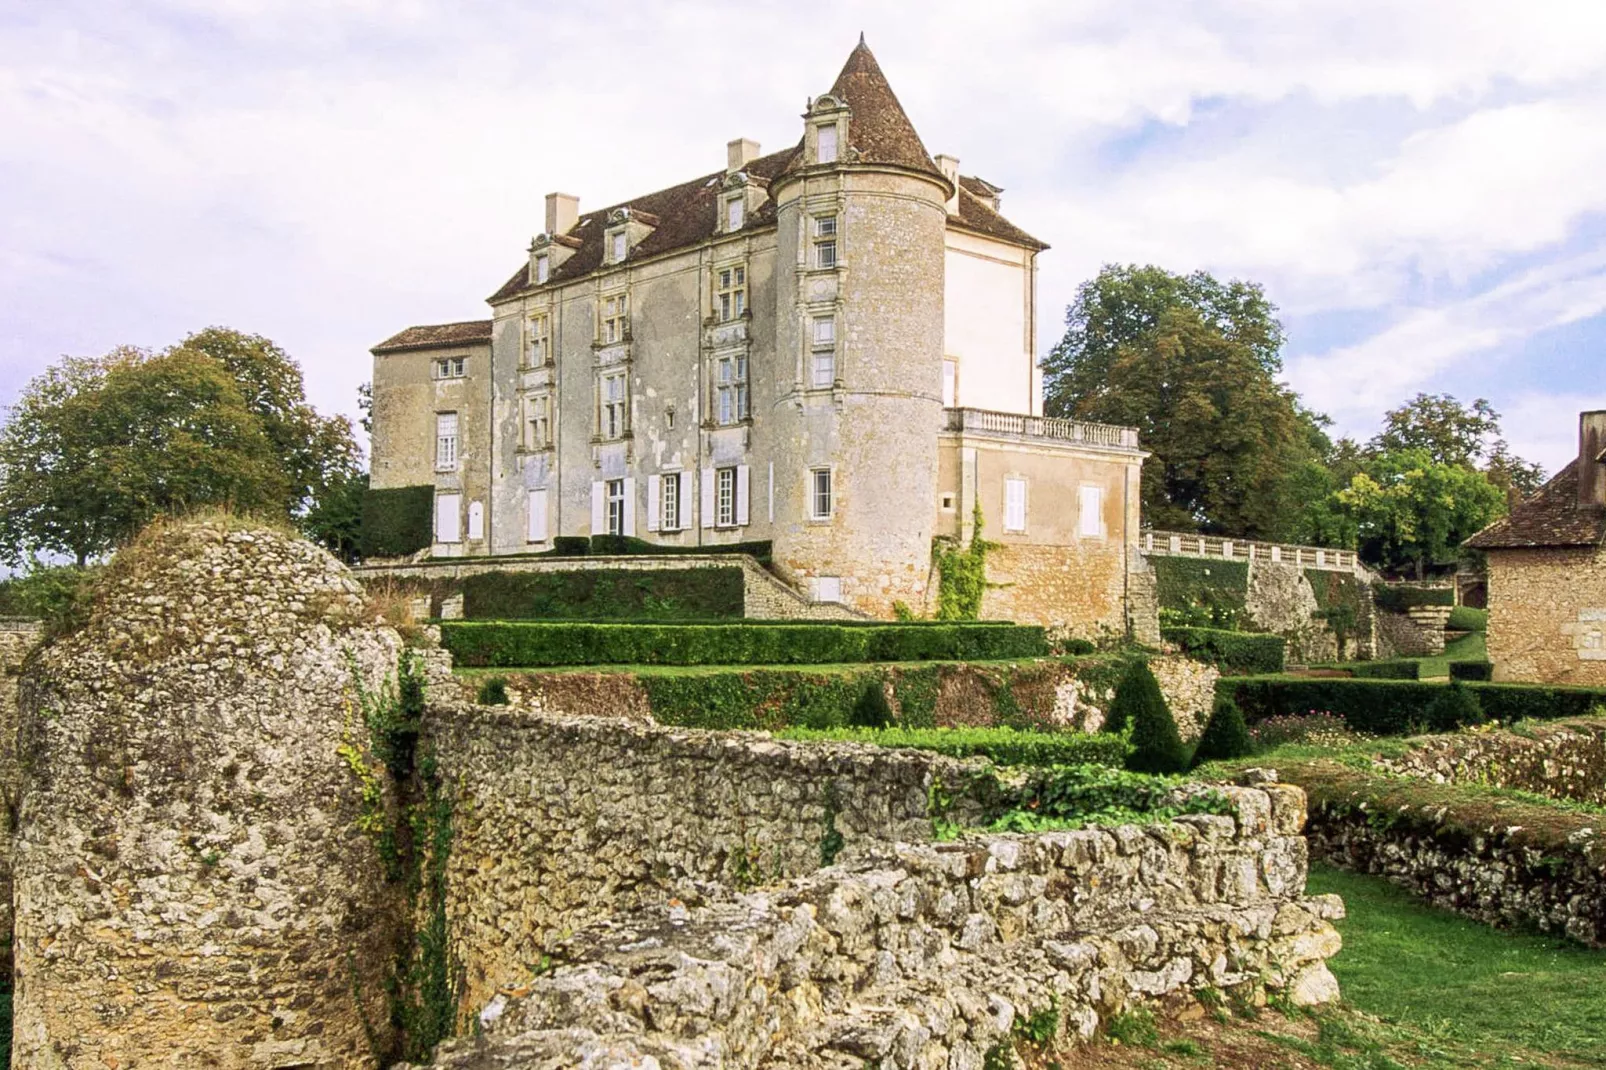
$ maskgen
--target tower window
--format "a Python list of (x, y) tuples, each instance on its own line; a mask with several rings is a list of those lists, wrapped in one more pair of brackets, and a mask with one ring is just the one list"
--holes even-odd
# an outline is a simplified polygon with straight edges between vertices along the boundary
[(821, 269), (831, 269), (837, 266), (838, 258), (837, 253), (838, 221), (836, 215), (814, 217), (814, 267)]
[(745, 266), (738, 265), (719, 269), (717, 273), (717, 308), (720, 321), (727, 322), (741, 317), (747, 310)]
[(812, 468), (809, 473), (809, 515), (812, 520), (827, 520), (831, 518), (834, 506), (834, 488), (831, 468)]
[(822, 164), (835, 163), (838, 157), (838, 131), (834, 123), (818, 127), (817, 136), (818, 162)]
[(836, 377), (835, 366), (835, 316), (814, 317), (812, 324), (811, 385), (815, 388), (828, 388), (832, 386)]

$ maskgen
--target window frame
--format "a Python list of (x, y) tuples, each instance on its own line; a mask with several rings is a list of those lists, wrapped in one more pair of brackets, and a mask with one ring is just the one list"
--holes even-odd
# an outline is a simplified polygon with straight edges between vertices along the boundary
[[(461, 459), (461, 422), (459, 413), (455, 411), (438, 411), (436, 415), (436, 427), (435, 431), (436, 449), (434, 471), (439, 472), (450, 472), (458, 470)], [(449, 417), (451, 430), (449, 434), (443, 430)]]
[[(808, 469), (808, 517), (810, 521), (819, 522), (829, 521), (834, 518), (835, 494), (834, 469), (830, 466), (815, 466)], [(819, 508), (822, 496), (821, 477), (824, 477), (823, 498), (825, 507), (824, 512)]]
[[(1004, 480), (1004, 505), (1003, 530), (1010, 534), (1023, 534), (1027, 532), (1029, 505), (1029, 489), (1027, 479), (1023, 476), (1007, 476)], [(1012, 514), (1012, 497), (1011, 492), (1014, 487), (1019, 487), (1019, 506), (1018, 517)]]
[(552, 430), (552, 393), (546, 389), (528, 395), (526, 399), (525, 429), (526, 435), (526, 449), (536, 451), (552, 448), (553, 441)]
[(715, 291), (714, 314), (719, 322), (726, 323), (741, 319), (746, 315), (748, 309), (747, 296), (747, 266), (745, 261), (721, 266), (714, 268), (714, 287)]
[(623, 536), (625, 532), (625, 507), (626, 479), (604, 480), (605, 519), (608, 535)]
[(714, 358), (714, 421), (717, 426), (735, 426), (747, 420), (749, 415), (748, 357), (743, 351)]
[(812, 236), (811, 266), (815, 270), (835, 270), (840, 266), (839, 243), (841, 230), (838, 212), (812, 216)]
[(598, 340), (601, 345), (610, 345), (617, 344), (628, 340), (629, 328), (629, 292), (622, 290), (617, 292), (603, 295), (598, 303)]
[(715, 467), (715, 528), (733, 528), (738, 526), (737, 494), (738, 470), (736, 466)]
[(438, 380), (446, 380), (466, 377), (466, 356), (435, 358), (433, 362), (434, 378)]
[(682, 530), (679, 494), (681, 483), (681, 473), (677, 472), (659, 474), (659, 514), (658, 521), (660, 531), (667, 533), (678, 532)]
[(628, 233), (623, 227), (608, 233), (608, 246), (609, 262), (615, 264), (623, 263), (628, 257), (629, 251)]
[[(817, 163), (824, 165), (836, 163), (840, 158), (840, 134), (836, 121), (831, 121), (817, 125), (815, 143)], [(829, 155), (826, 150), (826, 138), (829, 134)]]
[[(625, 438), (629, 430), (629, 395), (627, 370), (621, 367), (602, 370), (598, 376), (598, 387), (597, 429), (599, 439), (610, 441)], [(619, 383), (618, 397), (609, 397), (609, 388), (612, 383)]]
[(726, 197), (725, 204), (725, 223), (727, 232), (733, 233), (742, 229), (746, 221), (746, 211), (745, 196), (741, 194)]
[(550, 281), (551, 261), (549, 255), (541, 254), (536, 257), (536, 285), (544, 285)]
[(550, 340), (550, 313), (545, 311), (530, 314), (526, 317), (525, 366), (530, 368), (544, 366), (552, 363)]

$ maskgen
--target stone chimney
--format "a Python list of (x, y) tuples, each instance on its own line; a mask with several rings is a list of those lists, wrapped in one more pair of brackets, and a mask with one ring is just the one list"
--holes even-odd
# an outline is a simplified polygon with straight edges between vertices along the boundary
[(959, 198), (958, 194), (959, 176), (959, 158), (943, 154), (935, 156), (935, 161), (942, 173), (953, 186), (953, 191), (946, 204), (946, 210), (949, 215), (957, 215), (959, 211)]
[(1580, 413), (1580, 420), (1578, 470), (1578, 503), (1580, 508), (1606, 508), (1606, 409)]
[(738, 138), (727, 143), (727, 174), (733, 174), (744, 169), (748, 163), (760, 156), (760, 144), (756, 141), (745, 138)]
[(574, 195), (555, 192), (547, 194), (545, 204), (545, 212), (546, 234), (554, 237), (565, 234), (578, 222), (578, 212), (579, 198)]

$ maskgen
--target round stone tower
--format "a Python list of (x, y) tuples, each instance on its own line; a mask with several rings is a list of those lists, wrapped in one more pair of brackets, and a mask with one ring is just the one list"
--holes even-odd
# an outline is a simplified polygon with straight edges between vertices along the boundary
[(862, 39), (829, 92), (810, 101), (799, 153), (770, 186), (777, 210), (777, 378), (782, 385), (770, 423), (775, 429), (776, 558), (781, 565), (827, 598), (839, 583), (842, 600), (877, 615), (889, 616), (896, 601), (919, 607), (926, 598), (938, 481), (937, 438), (942, 422), (941, 373), (944, 338), (944, 240), (951, 184), (931, 158)]
[(371, 695), (395, 672), (401, 642), (393, 629), (374, 624), (356, 583), (328, 553), (292, 536), (220, 519), (159, 525), (116, 556), (98, 585), (87, 626), (44, 647), (19, 681), (19, 755), (23, 773), (15, 839), (14, 1056), (17, 1067), (80, 1070), (150, 1066), (340, 1070), (374, 1067), (391, 1031), (381, 985), (393, 959), (400, 909), (372, 833), (384, 820), (383, 770), (372, 761), (356, 681)]

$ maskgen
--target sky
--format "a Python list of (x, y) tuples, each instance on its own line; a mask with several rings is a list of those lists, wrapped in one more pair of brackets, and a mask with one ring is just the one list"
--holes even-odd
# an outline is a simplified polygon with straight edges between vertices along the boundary
[(746, 135), (773, 151), (798, 140), (806, 99), (827, 90), (862, 30), (930, 152), (959, 156), (962, 170), (1002, 186), (1004, 214), (1053, 247), (1040, 259), (1040, 353), (1057, 341), (1075, 288), (1107, 263), (1143, 263), (1258, 281), (1281, 310), (1287, 381), (1341, 433), (1369, 438), (1384, 412), (1423, 390), (1491, 400), (1516, 451), (1553, 471), (1576, 453), (1576, 412), (1606, 405), (1606, 0), (929, 0), (923, 3), (576, 3), (402, 0), (5, 0), (0, 18), (0, 405), (62, 354), (97, 354), (122, 344), (161, 348), (214, 323), (270, 336), (300, 361), (318, 408), (355, 414), (356, 386), (371, 377), (370, 347), (406, 325), (489, 317), (485, 300), (522, 261), (550, 190), (578, 193), (584, 211), (723, 168), (725, 142)]

